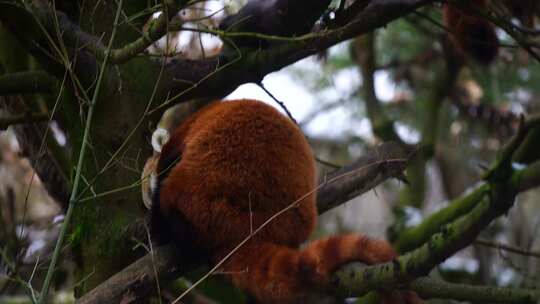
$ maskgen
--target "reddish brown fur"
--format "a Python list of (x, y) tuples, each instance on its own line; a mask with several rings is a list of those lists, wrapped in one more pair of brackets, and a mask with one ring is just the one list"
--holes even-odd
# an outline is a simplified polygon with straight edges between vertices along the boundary
[[(449, 29), (451, 39), (458, 49), (475, 59), (478, 62), (487, 65), (494, 61), (498, 53), (499, 41), (495, 31), (495, 27), (490, 21), (467, 13), (460, 9), (455, 7), (450, 4), (444, 4), (444, 24)], [(475, 0), (470, 2), (477, 7), (486, 9), (487, 5), (486, 0)]]
[[(158, 200), (154, 202), (154, 210), (170, 223), (188, 220), (192, 244), (208, 254), (213, 264), (220, 261), (254, 230), (275, 214), (303, 197), (297, 206), (278, 216), (232, 255), (223, 265), (222, 269), (235, 285), (251, 294), (262, 303), (302, 303), (314, 288), (328, 283), (330, 272), (346, 262), (359, 261), (369, 264), (391, 261), (396, 255), (388, 243), (380, 240), (373, 240), (361, 235), (341, 235), (313, 242), (302, 249), (298, 249), (313, 231), (317, 217), (315, 199), (316, 178), (314, 157), (306, 140), (298, 127), (274, 108), (254, 100), (239, 100), (224, 102), (216, 102), (198, 112), (178, 128), (164, 147), (158, 166), (159, 172), (165, 172), (168, 166), (173, 166), (166, 177), (162, 177)], [(389, 303), (416, 303), (418, 297), (404, 292), (402, 296), (388, 295)]]

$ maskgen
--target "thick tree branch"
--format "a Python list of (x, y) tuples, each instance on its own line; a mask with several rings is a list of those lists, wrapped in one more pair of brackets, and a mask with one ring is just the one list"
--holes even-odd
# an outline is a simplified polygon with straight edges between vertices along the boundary
[[(100, 60), (104, 59), (107, 51), (100, 39), (85, 32), (77, 25), (72, 22), (64, 13), (57, 11), (41, 2), (37, 1), (32, 1), (29, 7), (32, 11), (28, 12), (19, 1), (11, 0), (3, 4), (5, 7), (18, 8), (20, 14), (34, 14), (50, 33), (54, 33), (56, 24), (63, 36), (64, 41), (68, 47), (75, 48), (79, 47), (90, 52), (96, 58)], [(166, 0), (164, 4), (161, 15), (153, 21), (149, 27), (142, 33), (141, 37), (119, 48), (111, 50), (109, 56), (110, 63), (115, 64), (123, 63), (144, 51), (149, 46), (158, 40), (166, 34), (168, 30), (168, 23), (177, 14), (179, 10), (188, 1), (184, 1)], [(44, 33), (33, 33), (37, 37)]]
[(465, 301), (479, 303), (536, 303), (536, 299), (540, 298), (539, 292), (531, 289), (509, 288), (504, 288), (488, 286), (475, 286), (467, 284), (458, 284), (445, 282), (432, 278), (420, 278), (413, 281), (409, 286), (413, 290), (421, 297), (427, 299), (433, 298), (448, 299), (452, 299), (458, 301)]
[[(516, 188), (516, 192), (521, 192), (537, 184), (538, 174), (540, 174), (540, 170), (536, 170), (535, 165), (530, 166), (528, 170), (520, 171), (514, 171), (515, 167), (512, 161), (519, 162), (522, 160), (515, 158), (515, 155), (533, 153), (538, 156), (536, 149), (538, 143), (533, 144), (529, 142), (529, 135), (537, 133), (540, 129), (540, 116), (532, 116), (524, 122), (520, 128), (518, 133), (513, 137), (502, 151), (490, 170), (485, 175), (485, 179), (495, 179), (495, 182), (502, 182), (498, 179), (503, 178), (503, 182), (511, 181)], [(399, 239), (393, 246), (400, 252), (406, 252), (415, 248), (427, 241), (432, 235), (440, 230), (440, 227), (455, 220), (471, 211), (479, 202), (484, 196), (489, 194), (491, 188), (487, 182), (478, 186), (466, 195), (457, 198), (451, 201), (448, 207), (442, 209), (436, 212), (416, 226), (407, 229), (400, 234)]]
[(478, 203), (481, 198), (488, 193), (489, 188), (486, 184), (482, 184), (467, 195), (455, 199), (450, 202), (449, 206), (436, 212), (425, 219), (418, 225), (407, 229), (399, 234), (399, 240), (394, 244), (394, 248), (399, 252), (406, 252), (418, 247), (419, 246), (429, 240), (432, 235), (440, 231), (442, 225), (446, 224), (470, 212)]
[(324, 50), (333, 45), (371, 31), (411, 12), (420, 7), (434, 2), (434, 0), (374, 0), (354, 19), (349, 23), (339, 28), (299, 37), (285, 44), (277, 44), (265, 49), (259, 49), (244, 53), (234, 53), (226, 58), (221, 57), (202, 60), (177, 60), (168, 65), (166, 71), (172, 77), (166, 77), (162, 85), (162, 90), (169, 93), (169, 98), (161, 107), (165, 107), (194, 98), (211, 94), (211, 97), (220, 97), (229, 93), (241, 84), (249, 82), (258, 82), (267, 74), (278, 70), (299, 60)]
[[(478, 286), (467, 284), (462, 284), (450, 283), (431, 277), (424, 277), (413, 280), (406, 289), (414, 291), (422, 298), (427, 299), (445, 299), (478, 303), (517, 303), (521, 304), (526, 303), (536, 303), (536, 299), (540, 298), (540, 293), (536, 290), (532, 289), (512, 288), (508, 288), (488, 286)], [(349, 267), (360, 271), (364, 266), (358, 264), (354, 264)], [(361, 300), (367, 299), (372, 293), (361, 298)], [(358, 301), (358, 303), (364, 303), (364, 301)]]
[[(303, 1), (276, 0), (272, 1), (263, 1), (251, 0), (236, 14), (226, 18), (220, 23), (220, 28), (234, 32), (250, 32), (271, 35), (290, 37), (306, 34), (312, 30), (316, 21), (320, 18), (331, 2), (330, 0), (311, 0), (308, 5)], [(247, 37), (233, 37), (225, 40), (225, 43), (234, 45), (233, 48), (258, 48), (266, 44), (265, 41), (261, 41), (254, 37), (245, 36)]]
[[(510, 179), (507, 184), (487, 184), (490, 190), (478, 200), (472, 211), (449, 224), (440, 227), (439, 232), (433, 234), (427, 243), (392, 262), (359, 269), (353, 265), (349, 265), (335, 273), (334, 285), (338, 294), (342, 296), (360, 296), (379, 286), (399, 286), (414, 277), (426, 275), (434, 267), (458, 251), (467, 246), (477, 237), (480, 232), (496, 218), (506, 213), (513, 203), (518, 191), (524, 191), (540, 185), (540, 162), (513, 174), (514, 178)], [(528, 298), (530, 302), (537, 300), (536, 296)]]
[[(400, 257), (393, 262), (367, 267), (361, 270), (345, 267), (336, 273), (334, 283), (337, 293), (343, 296), (360, 296), (378, 286), (398, 286), (416, 277), (426, 275), (431, 269), (474, 241), (479, 234), (483, 230), (496, 218), (508, 212), (515, 200), (515, 196), (519, 193), (540, 185), (540, 160), (524, 168), (514, 168), (515, 166), (499, 159), (490, 171), (490, 178), (475, 191), (455, 201), (460, 208), (455, 209), (454, 203), (442, 210), (427, 220), (432, 222), (437, 217), (447, 220), (452, 219), (452, 223), (438, 222), (439, 229), (433, 234), (427, 234), (431, 231), (421, 233), (415, 228), (423, 237), (415, 239), (423, 241), (425, 236), (429, 240), (418, 248)], [(503, 159), (514, 151), (524, 139), (526, 134), (518, 134), (502, 152)], [(407, 248), (413, 248), (421, 244), (401, 244), (400, 249)], [(471, 208), (467, 213), (466, 208)]]
[[(178, 260), (175, 249), (172, 245), (168, 245), (152, 249), (153, 251), (142, 258), (138, 260), (97, 287), (78, 300), (79, 304), (100, 303), (135, 303), (156, 288), (157, 280), (165, 282), (172, 280), (183, 272), (192, 269), (193, 265), (189, 265), (184, 264), (182, 270), (179, 266)], [(157, 278), (155, 274), (159, 274)]]
[[(265, 49), (252, 49), (242, 54), (233, 54), (232, 56), (198, 60), (177, 60), (168, 64), (161, 79), (157, 96), (158, 100), (168, 98), (150, 118), (157, 118), (168, 106), (197, 97), (218, 98), (227, 94), (243, 83), (260, 81), (265, 75), (327, 48), (335, 44), (373, 30), (411, 12), (420, 7), (434, 2), (436, 0), (373, 0), (360, 12), (358, 16), (345, 25), (336, 29), (310, 34), (304, 38), (298, 37), (297, 41), (290, 41), (286, 44), (277, 44)], [(11, 25), (20, 24), (22, 17), (25, 21), (25, 27), (9, 27), (21, 39), (25, 47), (55, 71), (56, 75), (63, 75), (65, 63), (57, 59), (55, 52), (51, 52), (50, 39), (53, 35), (46, 36), (43, 31), (43, 27), (50, 33), (56, 33), (56, 26), (71, 54), (68, 54), (74, 64), (73, 70), (84, 84), (90, 84), (94, 81), (97, 71), (97, 58), (101, 58), (103, 46), (99, 39), (82, 31), (78, 26), (70, 22), (67, 16), (59, 12), (53, 13), (49, 7), (38, 1), (32, 2), (32, 13), (17, 0), (9, 0), (0, 3), (0, 19), (4, 24)], [(138, 41), (111, 52), (113, 61), (124, 62), (151, 39), (142, 38)], [(146, 73), (158, 75), (162, 64), (144, 57)], [(290, 18), (300, 19), (301, 11), (291, 10)], [(156, 25), (156, 33), (160, 32), (161, 27)], [(321, 5), (319, 15), (323, 13)]]
[[(70, 55), (72, 64), (71, 68), (84, 83), (91, 84), (97, 74), (97, 63), (94, 56), (80, 47), (85, 44), (90, 47), (99, 40), (95, 37), (84, 32), (76, 25), (70, 22), (65, 14), (53, 11), (44, 1), (36, 1), (24, 2), (16, 0), (0, 1), (0, 20), (5, 27), (15, 35), (28, 52), (38, 59), (41, 64), (47, 67), (49, 72), (62, 78), (68, 65), (66, 56)], [(65, 41), (56, 41), (57, 33), (62, 33), (62, 37)], [(69, 54), (64, 54), (62, 45), (67, 45)]]
[(372, 151), (351, 164), (329, 174), (324, 176), (321, 182), (332, 179), (339, 176), (345, 176), (337, 181), (329, 184), (320, 189), (317, 194), (318, 199), (317, 204), (319, 213), (323, 213), (344, 203), (359, 195), (368, 191), (390, 177), (400, 177), (408, 162), (408, 157), (402, 147), (396, 143), (388, 142), (376, 148)]
[[(174, 253), (173, 247), (169, 246), (154, 248), (154, 257), (148, 254), (112, 277), (81, 298), (78, 303), (84, 304), (95, 303), (117, 303), (123, 300), (127, 301), (121, 303), (133, 303), (139, 300), (156, 288), (156, 272), (160, 280), (166, 281), (179, 276), (194, 265), (191, 261), (180, 259)], [(389, 178), (400, 175), (406, 164), (406, 156), (402, 149), (395, 143), (385, 143), (359, 159), (354, 163), (329, 175), (326, 179), (331, 180), (318, 191), (318, 205), (319, 213), (324, 212), (374, 187), (379, 183)], [(336, 176), (343, 176), (343, 178), (336, 178)]]
[(0, 76), (0, 95), (20, 94), (31, 93), (52, 93), (57, 85), (56, 79), (44, 71), (24, 71), (26, 72), (11, 73)]

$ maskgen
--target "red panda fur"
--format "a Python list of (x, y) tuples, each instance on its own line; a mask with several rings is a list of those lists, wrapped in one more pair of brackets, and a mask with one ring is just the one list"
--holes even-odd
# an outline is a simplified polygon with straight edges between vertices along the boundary
[[(313, 242), (299, 249), (313, 231), (317, 220), (316, 201), (316, 174), (314, 156), (300, 129), (286, 117), (270, 106), (256, 100), (237, 100), (212, 103), (195, 114), (177, 128), (163, 148), (158, 164), (159, 183), (153, 203), (153, 227), (169, 230), (170, 238), (179, 245), (193, 246), (206, 255), (213, 264), (218, 263), (255, 230), (276, 213), (298, 201), (296, 206), (276, 217), (226, 260), (220, 269), (233, 284), (252, 295), (259, 303), (303, 303), (312, 292), (328, 284), (331, 272), (341, 265), (353, 261), (372, 264), (390, 261), (396, 257), (396, 253), (387, 242), (356, 234), (335, 236)], [(385, 303), (421, 303), (417, 296), (410, 292), (384, 294)], [(187, 225), (175, 226), (181, 221), (186, 221)]]
[[(499, 45), (499, 40), (496, 34), (494, 25), (486, 19), (469, 14), (461, 9), (456, 7), (451, 4), (445, 4), (443, 9), (444, 23), (449, 30), (451, 40), (460, 51), (471, 57), (481, 64), (488, 65), (492, 63), (497, 57)], [(487, 8), (487, 0), (474, 0), (469, 2), (475, 6), (483, 9)]]

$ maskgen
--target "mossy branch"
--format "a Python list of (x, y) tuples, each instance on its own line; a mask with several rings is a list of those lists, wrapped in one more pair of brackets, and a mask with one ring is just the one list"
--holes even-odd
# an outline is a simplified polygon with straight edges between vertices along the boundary
[[(485, 179), (497, 183), (505, 183), (510, 182), (514, 185), (517, 192), (523, 191), (535, 185), (538, 185), (536, 180), (538, 172), (534, 165), (529, 166), (527, 170), (516, 170), (512, 161), (520, 161), (519, 155), (524, 154), (535, 154), (538, 158), (537, 145), (531, 144), (529, 137), (539, 131), (540, 127), (540, 118), (537, 116), (532, 116), (523, 122), (517, 134), (509, 141), (501, 152), (489, 171), (485, 175)], [(489, 183), (483, 183), (475, 187), (462, 196), (451, 201), (448, 206), (438, 211), (431, 215), (420, 224), (414, 227), (404, 230), (394, 245), (398, 252), (406, 252), (419, 246), (425, 242), (444, 225), (453, 221), (471, 211), (485, 195), (489, 194), (492, 188)]]
[(540, 293), (536, 290), (516, 288), (504, 288), (488, 286), (477, 286), (466, 284), (459, 284), (443, 282), (443, 281), (431, 278), (420, 278), (413, 281), (409, 286), (413, 290), (420, 296), (427, 299), (432, 298), (452, 299), (459, 301), (466, 301), (478, 303), (530, 303), (536, 303), (536, 300), (540, 297)]
[(265, 49), (257, 49), (240, 53), (234, 53), (228, 58), (219, 57), (202, 60), (175, 60), (168, 65), (166, 71), (171, 77), (164, 79), (163, 90), (169, 93), (168, 98), (161, 106), (168, 107), (192, 98), (196, 98), (202, 95), (207, 96), (211, 92), (211, 97), (220, 97), (233, 91), (238, 85), (248, 82), (259, 82), (267, 74), (273, 72), (304, 58), (315, 54), (333, 45), (369, 32), (411, 12), (416, 9), (434, 2), (433, 0), (374, 0), (352, 20), (344, 26), (338, 28), (307, 35), (294, 38), (288, 38), (288, 43), (279, 43)]
[(407, 229), (400, 233), (399, 238), (394, 245), (394, 247), (397, 251), (402, 253), (407, 252), (419, 246), (429, 240), (432, 235), (440, 230), (441, 226), (454, 220), (466, 214), (477, 205), (481, 198), (489, 192), (489, 186), (486, 184), (481, 184), (469, 193), (451, 201), (448, 206), (434, 213), (424, 220), (418, 225)]
[[(279, 43), (268, 48), (248, 50), (234, 58), (215, 57), (198, 60), (180, 59), (167, 65), (157, 93), (157, 99), (167, 99), (148, 119), (155, 119), (168, 107), (187, 100), (200, 97), (213, 98), (224, 96), (243, 83), (260, 81), (265, 75), (336, 44), (373, 30), (409, 13), (420, 7), (433, 3), (435, 0), (373, 0), (365, 7), (358, 8), (357, 16), (341, 27), (309, 35), (309, 39), (295, 39), (286, 43)], [(66, 15), (60, 12), (55, 12), (41, 1), (28, 2), (31, 12), (18, 0), (7, 0), (0, 3), (0, 20), (20, 39), (24, 46), (46, 66), (51, 67), (52, 72), (59, 76), (64, 74), (65, 68), (62, 63), (48, 55), (56, 53), (51, 50), (50, 41), (43, 29), (56, 34), (56, 25), (62, 35), (63, 43), (67, 46), (74, 63), (73, 70), (83, 84), (92, 84), (97, 76), (98, 66), (97, 58), (102, 58), (104, 48), (99, 38), (85, 32), (77, 25), (71, 22)], [(123, 62), (132, 56), (151, 40), (142, 37), (135, 42), (107, 52), (113, 62)], [(157, 75), (161, 69), (161, 63), (144, 58), (140, 58), (146, 65), (145, 72)], [(152, 28), (156, 30), (160, 28), (157, 21)], [(25, 26), (14, 26), (21, 23), (21, 17)], [(302, 16), (291, 16), (295, 18)]]
[[(488, 188), (480, 195), (473, 193), (479, 200), (472, 199), (471, 202), (476, 202), (475, 206), (470, 212), (451, 223), (440, 227), (440, 231), (432, 235), (427, 243), (389, 263), (362, 268), (353, 265), (349, 265), (336, 272), (333, 283), (338, 294), (343, 297), (360, 296), (380, 286), (397, 287), (415, 277), (426, 275), (431, 269), (469, 244), (477, 237), (480, 232), (496, 218), (505, 213), (512, 206), (517, 193), (540, 185), (540, 162), (514, 173), (507, 184), (486, 184)], [(538, 295), (532, 296), (528, 293), (528, 303), (538, 299)], [(445, 297), (441, 294), (436, 297)]]
[[(381, 286), (397, 287), (417, 277), (426, 275), (437, 265), (474, 241), (479, 234), (483, 230), (496, 218), (508, 212), (515, 200), (515, 196), (519, 193), (540, 185), (540, 160), (528, 166), (517, 169), (506, 162), (497, 161), (491, 172), (499, 178), (488, 180), (474, 191), (454, 201), (451, 205), (432, 216), (421, 225), (426, 231), (414, 228), (404, 233), (408, 237), (407, 242), (403, 241), (399, 246), (401, 250), (414, 248), (428, 239), (423, 245), (391, 262), (379, 265), (367, 267), (360, 270), (351, 266), (347, 266), (335, 273), (333, 284), (337, 293), (342, 296), (361, 296), (366, 293)], [(517, 134), (501, 155), (509, 155), (509, 150), (515, 151), (527, 134)]]
[[(164, 8), (162, 14), (154, 21), (152, 23), (147, 30), (143, 31), (141, 37), (132, 42), (127, 44), (123, 47), (111, 50), (109, 61), (113, 64), (118, 64), (123, 63), (141, 53), (162, 37), (167, 34), (169, 28), (168, 24), (171, 19), (176, 16), (181, 7), (187, 2), (192, 2), (190, 1), (182, 1), (168, 0), (164, 2)], [(105, 50), (95, 53), (99, 59), (103, 59), (105, 54)]]

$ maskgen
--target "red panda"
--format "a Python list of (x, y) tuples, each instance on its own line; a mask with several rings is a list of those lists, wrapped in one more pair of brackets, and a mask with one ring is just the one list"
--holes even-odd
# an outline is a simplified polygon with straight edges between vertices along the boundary
[[(304, 303), (313, 292), (328, 285), (331, 272), (341, 265), (354, 261), (371, 264), (392, 261), (397, 255), (387, 242), (356, 234), (335, 236), (313, 242), (300, 249), (300, 245), (305, 242), (313, 231), (317, 220), (316, 199), (316, 174), (314, 156), (307, 141), (298, 127), (289, 119), (270, 106), (256, 100), (237, 100), (224, 102), (214, 102), (190, 117), (173, 132), (169, 140), (163, 147), (157, 166), (157, 182), (152, 205), (152, 228), (164, 242), (172, 240), (187, 254), (203, 255), (213, 264), (220, 262), (246, 238), (251, 238), (222, 264), (221, 272), (236, 286), (252, 295), (260, 303)], [(388, 292), (383, 295), (384, 303), (421, 303), (413, 292)], [(292, 205), (294, 206), (274, 218), (257, 233), (252, 233), (277, 213)]]
[[(496, 34), (494, 25), (486, 19), (469, 14), (461, 9), (456, 7), (451, 4), (445, 4), (443, 9), (444, 23), (449, 30), (450, 39), (460, 51), (470, 56), (478, 62), (485, 65), (491, 64), (495, 59), (498, 53), (499, 44), (499, 40)], [(487, 8), (487, 0), (474, 0), (469, 2), (475, 6), (481, 8)]]

